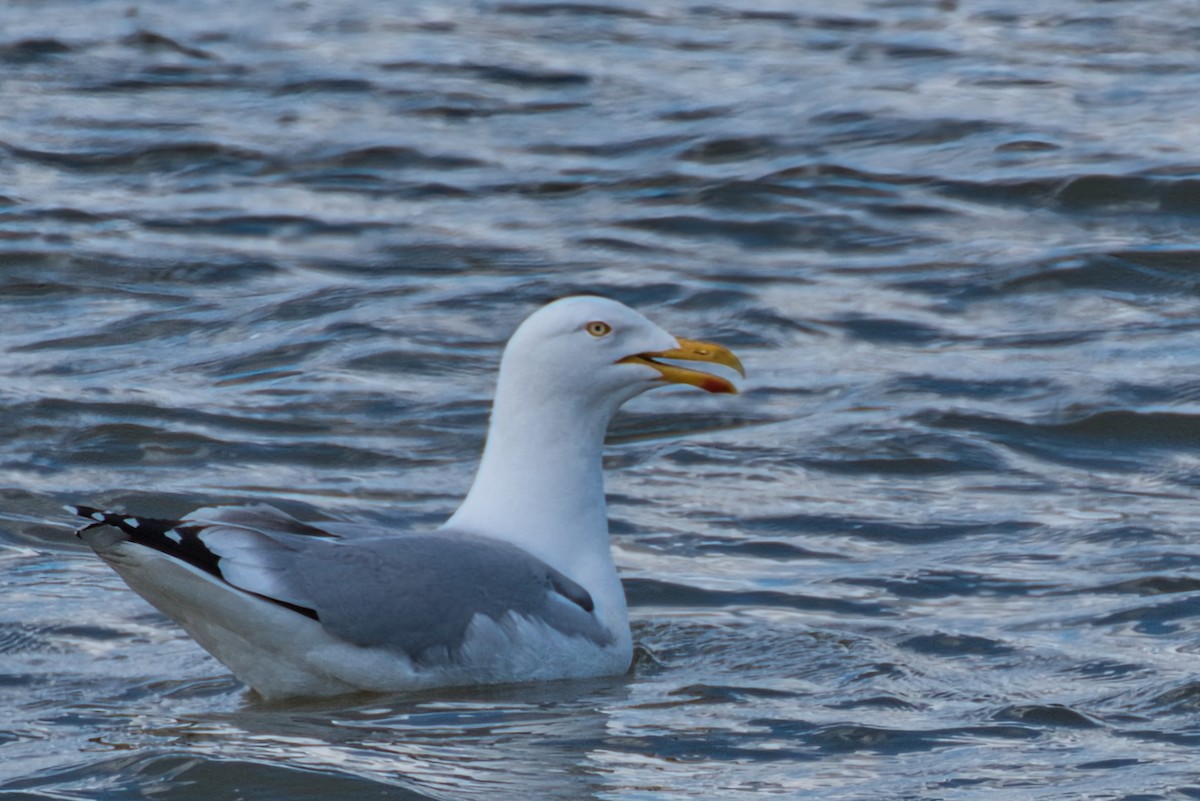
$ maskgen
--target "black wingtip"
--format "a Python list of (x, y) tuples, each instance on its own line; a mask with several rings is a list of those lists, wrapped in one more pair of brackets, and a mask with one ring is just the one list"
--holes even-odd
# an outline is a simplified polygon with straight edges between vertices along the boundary
[(75, 505), (64, 505), (64, 509), (74, 515), (91, 521), (89, 524), (81, 526), (75, 530), (76, 537), (82, 537), (83, 532), (95, 527), (107, 524), (105, 518), (107, 514), (101, 510), (91, 507)]
[(68, 504), (61, 507), (73, 515), (84, 517), (89, 517), (94, 510), (90, 507), (89, 507)]
[(87, 506), (75, 505), (65, 505), (65, 509), (73, 514), (91, 522), (76, 531), (77, 536), (92, 528), (100, 526), (111, 526), (136, 539), (142, 539), (148, 533), (157, 534), (178, 525), (180, 521), (138, 517)]

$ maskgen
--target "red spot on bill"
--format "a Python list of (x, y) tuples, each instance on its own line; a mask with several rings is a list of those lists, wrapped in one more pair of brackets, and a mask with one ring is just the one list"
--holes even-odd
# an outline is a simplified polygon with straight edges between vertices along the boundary
[(703, 380), (699, 385), (703, 390), (712, 393), (731, 393), (736, 394), (737, 390), (731, 382), (725, 379), (716, 376), (712, 376)]

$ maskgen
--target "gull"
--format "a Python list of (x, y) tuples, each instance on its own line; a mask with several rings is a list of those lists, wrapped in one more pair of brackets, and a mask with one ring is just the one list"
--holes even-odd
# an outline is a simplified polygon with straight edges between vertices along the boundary
[(266, 699), (620, 675), (631, 666), (632, 642), (625, 596), (610, 550), (601, 455), (607, 426), (621, 404), (655, 387), (683, 383), (714, 393), (737, 392), (730, 380), (679, 362), (718, 364), (745, 375), (739, 359), (724, 346), (674, 337), (625, 304), (599, 296), (573, 296), (539, 308), (516, 329), (503, 352), (486, 441), (473, 484), (458, 509), (441, 528), (426, 532), (401, 532), (353, 523), (307, 524), (267, 504), (202, 508), (175, 520), (140, 517), (83, 506), (66, 507), (90, 522), (77, 533), (134, 591), (174, 621), (248, 686)]

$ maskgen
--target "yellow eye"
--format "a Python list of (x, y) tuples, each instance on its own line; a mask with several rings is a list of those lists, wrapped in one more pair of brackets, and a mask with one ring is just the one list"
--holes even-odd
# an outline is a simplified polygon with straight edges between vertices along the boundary
[(587, 324), (585, 327), (588, 333), (595, 337), (602, 337), (610, 333), (612, 330), (611, 326), (605, 322), (601, 321), (594, 321)]

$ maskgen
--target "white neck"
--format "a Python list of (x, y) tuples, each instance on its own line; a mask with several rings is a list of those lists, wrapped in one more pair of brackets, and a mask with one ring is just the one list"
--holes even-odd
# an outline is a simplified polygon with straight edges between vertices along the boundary
[(498, 386), (487, 442), (473, 485), (457, 512), (446, 522), (446, 527), (478, 532), (517, 544), (585, 587), (604, 611), (624, 616), (625, 602), (612, 558), (603, 485), (602, 453), (605, 431), (613, 410), (596, 405), (574, 404), (568, 406), (535, 402), (540, 393), (512, 391), (520, 382), (506, 383), (503, 376)]

